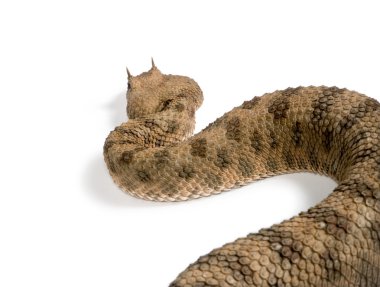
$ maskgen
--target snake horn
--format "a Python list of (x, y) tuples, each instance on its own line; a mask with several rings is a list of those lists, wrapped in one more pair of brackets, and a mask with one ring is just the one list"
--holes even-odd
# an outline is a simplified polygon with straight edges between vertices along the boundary
[(154, 62), (154, 60), (152, 56), (151, 61), (152, 69), (157, 68)]
[(129, 78), (133, 77), (132, 76), (132, 75), (127, 67), (126, 69), (128, 77)]

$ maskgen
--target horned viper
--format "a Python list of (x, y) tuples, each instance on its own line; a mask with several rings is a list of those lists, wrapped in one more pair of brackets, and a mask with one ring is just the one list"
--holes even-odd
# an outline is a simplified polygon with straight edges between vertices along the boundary
[(179, 201), (212, 195), (269, 176), (304, 171), (309, 171), (330, 176), (339, 184), (328, 197), (314, 207), (288, 220), (220, 247), (201, 257), (178, 276), (169, 287), (237, 286), (380, 286), (380, 105), (377, 101), (357, 92), (335, 87), (301, 87), (272, 92), (245, 102), (224, 115), (197, 134), (192, 136), (195, 123), (195, 112), (203, 101), (202, 91), (196, 82), (188, 77), (162, 74), (152, 61), (152, 69), (134, 77), (128, 72), (127, 112), (129, 120), (114, 129), (107, 138), (104, 145), (104, 157), (110, 173), (116, 184), (129, 194), (143, 199), (159, 201)]

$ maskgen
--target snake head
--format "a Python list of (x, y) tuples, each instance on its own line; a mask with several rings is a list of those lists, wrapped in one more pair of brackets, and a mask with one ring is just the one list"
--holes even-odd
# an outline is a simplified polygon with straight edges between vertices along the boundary
[(192, 79), (188, 77), (176, 75), (167, 75), (162, 73), (157, 67), (152, 60), (152, 67), (146, 72), (144, 72), (137, 76), (133, 76), (127, 68), (128, 80), (127, 103), (127, 112), (129, 119), (139, 118), (154, 114), (171, 108), (184, 106), (180, 110), (193, 112), (191, 113), (194, 114), (195, 110), (199, 108), (203, 101), (203, 95), (201, 90), (197, 83)]

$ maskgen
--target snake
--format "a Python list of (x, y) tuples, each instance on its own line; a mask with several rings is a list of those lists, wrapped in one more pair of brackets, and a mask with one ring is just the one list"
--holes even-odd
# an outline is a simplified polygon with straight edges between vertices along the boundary
[(243, 102), (194, 135), (195, 113), (203, 101), (203, 93), (196, 81), (189, 77), (162, 73), (152, 60), (152, 67), (147, 71), (134, 77), (128, 70), (127, 111), (128, 121), (120, 125), (110, 132), (104, 144), (103, 151), (105, 161), (113, 181), (125, 192), (137, 198), (154, 201), (183, 201), (220, 193), (270, 176), (300, 172), (312, 172), (330, 177), (337, 182), (336, 188), (321, 202), (289, 219), (221, 246), (200, 257), (183, 271), (170, 283), (170, 287), (245, 286), (316, 286), (329, 287), (380, 286), (380, 105), (378, 101), (363, 94), (343, 88), (322, 86), (298, 87), (275, 91)]

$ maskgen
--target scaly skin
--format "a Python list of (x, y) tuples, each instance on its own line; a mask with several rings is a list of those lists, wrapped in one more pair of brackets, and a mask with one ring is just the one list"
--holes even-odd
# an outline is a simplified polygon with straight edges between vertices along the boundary
[(308, 171), (328, 175), (338, 182), (337, 188), (321, 203), (296, 217), (225, 245), (200, 258), (179, 275), (169, 287), (237, 286), (380, 286), (380, 104), (375, 100), (356, 92), (334, 87), (308, 87), (290, 88), (256, 97), (227, 113), (199, 133), (191, 137), (195, 122), (194, 113), (203, 101), (201, 89), (192, 79), (183, 76), (163, 75), (153, 64), (151, 70), (135, 77), (129, 75), (128, 103), (127, 112), (130, 119), (110, 133), (104, 145), (104, 156), (111, 175), (116, 183), (125, 191), (134, 196), (148, 200), (165, 201), (179, 201), (211, 195), (266, 177), (291, 172)]

